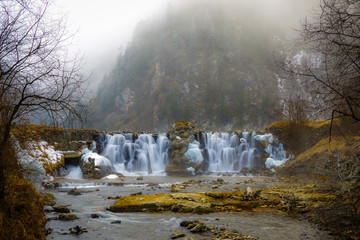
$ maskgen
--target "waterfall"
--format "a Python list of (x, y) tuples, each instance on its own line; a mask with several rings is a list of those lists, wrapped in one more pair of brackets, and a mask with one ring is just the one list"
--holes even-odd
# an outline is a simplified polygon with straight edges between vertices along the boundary
[(262, 170), (261, 157), (263, 152), (261, 144), (255, 139), (256, 133), (246, 132), (242, 133), (241, 137), (234, 133), (229, 133), (223, 132), (221, 133), (203, 133), (203, 138), (205, 142), (205, 147), (204, 151), (207, 151), (209, 166), (208, 171), (213, 172), (237, 172), (241, 171), (245, 169), (249, 169)]
[(120, 172), (126, 175), (151, 175), (149, 174), (157, 175), (165, 173), (165, 168), (168, 163), (168, 158), (169, 140), (165, 134), (159, 134), (155, 139), (152, 134), (140, 134), (135, 141), (134, 134), (128, 133), (126, 134), (122, 134), (106, 135), (104, 146), (104, 149), (101, 155), (109, 159), (117, 172)]

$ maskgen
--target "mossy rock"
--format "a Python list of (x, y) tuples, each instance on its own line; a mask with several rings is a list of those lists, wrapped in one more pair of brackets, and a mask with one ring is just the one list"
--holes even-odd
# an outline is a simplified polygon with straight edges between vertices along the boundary
[(70, 213), (70, 209), (66, 206), (68, 205), (61, 205), (57, 206), (53, 206), (54, 211), (60, 213)]
[(151, 195), (133, 196), (123, 197), (116, 201), (114, 205), (110, 207), (110, 211), (117, 212), (137, 212), (148, 211), (152, 212), (161, 211), (165, 210), (168, 211), (174, 210), (173, 206), (178, 205), (179, 207), (174, 211), (185, 212), (194, 212), (196, 208), (200, 206), (199, 211), (203, 209), (208, 209), (202, 211), (204, 212), (209, 210), (211, 206), (210, 202), (211, 198), (201, 193), (174, 193), (172, 194), (159, 194)]
[(22, 143), (32, 140), (42, 140), (46, 141), (50, 144), (65, 142), (78, 141), (92, 141), (99, 133), (99, 131), (94, 129), (66, 129), (61, 127), (57, 127), (44, 125), (28, 124), (18, 125), (11, 130), (11, 135), (12, 134)]
[(190, 232), (194, 233), (198, 233), (205, 232), (209, 229), (208, 228), (204, 223), (200, 223), (196, 224), (192, 229), (191, 227)]
[(41, 196), (43, 200), (45, 206), (54, 206), (55, 204), (55, 196), (51, 193), (43, 193)]
[(60, 213), (58, 217), (58, 220), (65, 221), (70, 221), (78, 219), (76, 218), (78, 217), (74, 214), (64, 213)]

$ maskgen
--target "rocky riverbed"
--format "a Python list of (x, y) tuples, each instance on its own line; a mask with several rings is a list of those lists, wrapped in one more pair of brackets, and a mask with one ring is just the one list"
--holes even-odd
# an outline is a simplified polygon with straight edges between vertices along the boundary
[[(47, 239), (168, 239), (172, 238), (183, 239), (335, 239), (325, 231), (321, 231), (313, 224), (302, 218), (297, 212), (308, 211), (306, 203), (310, 204), (326, 202), (325, 195), (313, 192), (311, 185), (301, 186), (289, 183), (287, 180), (270, 177), (216, 177), (156, 177), (144, 176), (142, 180), (135, 177), (127, 177), (123, 180), (73, 180), (60, 178), (55, 180), (55, 188), (46, 190), (46, 193), (54, 194), (56, 204), (52, 207), (46, 207), (47, 226), (48, 232)], [(176, 211), (172, 204), (169, 208), (161, 206), (154, 196), (160, 196), (158, 194), (177, 199), (179, 201), (189, 201), (193, 204), (204, 203), (212, 209), (205, 214), (197, 214), (195, 208), (187, 211)], [(129, 200), (138, 207), (135, 212), (125, 208), (120, 211), (114, 210), (115, 206), (124, 203)], [(149, 205), (140, 205), (150, 198), (159, 204), (155, 212)], [(240, 206), (242, 201), (254, 204), (249, 207)], [(179, 226), (184, 222), (192, 222), (193, 226)], [(204, 198), (188, 197), (194, 195), (204, 194)], [(201, 231), (194, 229), (198, 224)], [(166, 204), (165, 200), (160, 200), (161, 204)]]

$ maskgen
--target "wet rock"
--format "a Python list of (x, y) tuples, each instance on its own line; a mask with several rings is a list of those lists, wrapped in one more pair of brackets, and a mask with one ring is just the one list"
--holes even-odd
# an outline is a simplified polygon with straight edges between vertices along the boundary
[(46, 228), (45, 231), (45, 235), (49, 235), (50, 234), (53, 232), (53, 228), (49, 227), (50, 228)]
[(142, 195), (142, 192), (136, 192), (138, 193), (133, 193), (129, 195), (131, 196), (135, 196)]
[(76, 226), (72, 228), (69, 228), (70, 233), (76, 235), (82, 234), (83, 233), (88, 231), (86, 230), (88, 229), (84, 228), (78, 226)]
[(75, 214), (61, 213), (60, 213), (58, 217), (58, 220), (65, 221), (69, 221), (77, 219), (77, 216)]
[(185, 234), (180, 232), (176, 232), (172, 234), (170, 238), (173, 239), (175, 239), (180, 238), (185, 236)]
[(215, 237), (212, 238), (212, 240), (246, 240), (260, 240), (259, 238), (248, 235), (244, 235), (236, 233), (229, 232), (225, 231), (220, 231), (222, 232), (217, 233)]
[(98, 218), (101, 217), (97, 214), (91, 214), (90, 217), (93, 218)]
[(71, 195), (81, 195), (80, 190), (79, 192), (79, 188), (78, 190), (76, 187), (74, 188), (67, 192), (69, 193), (66, 194)]
[(194, 223), (190, 223), (186, 228), (190, 230), (191, 229), (196, 226)]
[(108, 196), (107, 199), (119, 199), (122, 197), (120, 196)]
[(160, 186), (156, 183), (150, 183), (146, 186), (151, 187), (158, 187)]
[(220, 184), (224, 184), (226, 182), (221, 178), (219, 178), (215, 181)]
[(191, 224), (193, 224), (193, 221), (184, 221), (180, 222), (180, 224), (181, 227), (186, 227)]
[(112, 224), (121, 224), (121, 220), (118, 220), (110, 222)]
[(70, 213), (70, 209), (66, 206), (68, 205), (61, 205), (57, 206), (53, 206), (54, 211), (60, 213)]
[(144, 179), (143, 176), (139, 176), (138, 178), (137, 176), (137, 180), (143, 180)]
[(207, 226), (203, 223), (200, 223), (196, 224), (192, 229), (191, 227), (190, 232), (195, 233), (206, 232), (208, 230)]

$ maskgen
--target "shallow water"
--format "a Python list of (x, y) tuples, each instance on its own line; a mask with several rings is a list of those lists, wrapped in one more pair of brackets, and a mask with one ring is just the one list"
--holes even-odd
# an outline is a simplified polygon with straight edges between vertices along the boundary
[[(140, 191), (144, 194), (152, 194), (162, 192), (166, 193), (170, 192), (170, 187), (165, 187), (153, 189), (147, 186), (147, 182), (158, 183), (164, 183), (164, 187), (171, 183), (187, 181), (188, 178), (154, 177), (144, 177), (144, 181), (138, 181), (134, 178), (126, 178), (125, 182), (114, 182), (119, 185), (106, 186), (107, 181), (75, 181), (71, 187), (77, 186), (88, 186), (85, 188), (81, 188), (82, 194), (78, 196), (68, 195), (67, 191), (71, 188), (62, 187), (46, 191), (53, 193), (57, 199), (57, 204), (72, 205), (68, 206), (79, 219), (71, 221), (50, 220), (46, 226), (54, 229), (53, 233), (47, 236), (47, 239), (85, 239), (89, 240), (112, 239), (169, 239), (171, 234), (177, 230), (195, 239), (210, 239), (213, 235), (209, 233), (201, 235), (191, 233), (179, 225), (180, 221), (197, 219), (204, 222), (207, 226), (224, 227), (229, 231), (235, 230), (243, 234), (249, 234), (264, 239), (274, 240), (283, 239), (315, 239), (333, 239), (324, 232), (319, 230), (312, 224), (306, 221), (301, 221), (284, 213), (264, 212), (218, 213), (199, 215), (192, 214), (166, 213), (113, 213), (105, 210), (117, 200), (107, 199), (108, 196), (125, 196)], [(234, 187), (246, 188), (248, 184), (242, 183), (248, 178), (223, 178), (227, 183), (217, 190), (228, 190)], [(197, 178), (195, 180), (199, 179), (204, 180), (202, 184), (186, 188), (184, 192), (206, 191), (211, 189), (212, 181), (216, 181), (216, 178)], [(77, 236), (67, 234), (70, 227), (75, 227), (76, 225), (87, 228), (88, 232)], [(268, 183), (268, 178), (253, 178), (256, 182), (251, 184), (257, 186)], [(93, 213), (99, 214), (100, 218), (90, 218)], [(47, 217), (57, 216), (57, 213), (47, 213)], [(121, 220), (121, 224), (110, 224), (116, 220)], [(57, 179), (63, 183), (69, 180)], [(273, 183), (270, 178), (270, 185)], [(96, 187), (100, 191), (95, 191)]]

